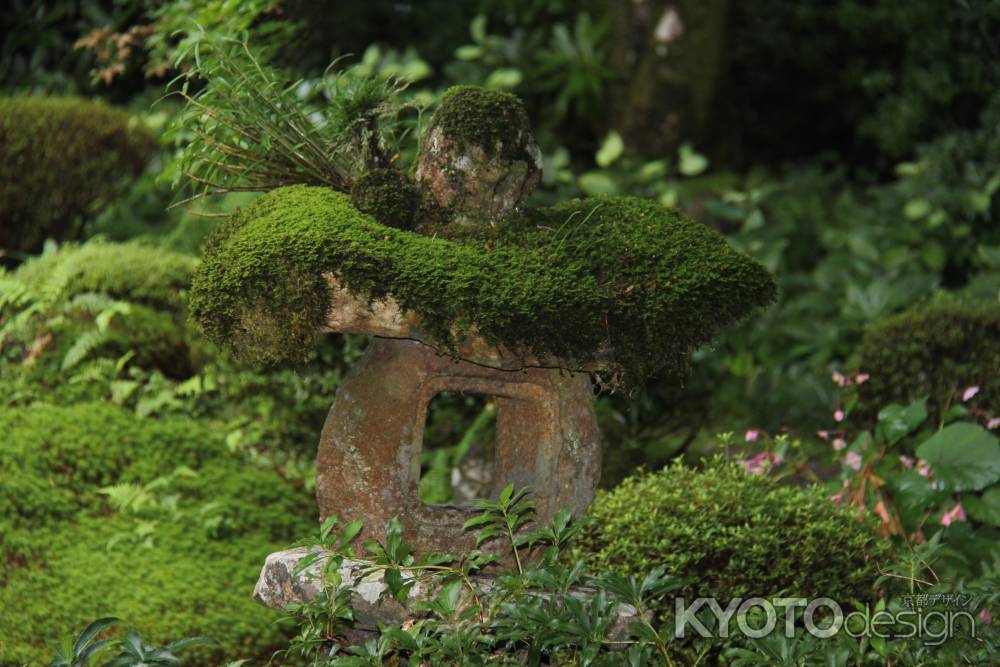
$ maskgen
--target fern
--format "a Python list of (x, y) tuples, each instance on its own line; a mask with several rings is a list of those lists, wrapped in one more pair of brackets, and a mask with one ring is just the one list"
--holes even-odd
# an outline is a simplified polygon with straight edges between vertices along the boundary
[(79, 335), (64, 355), (61, 367), (63, 371), (67, 371), (78, 365), (81, 362), (93, 351), (108, 340), (107, 332), (99, 329), (85, 331)]

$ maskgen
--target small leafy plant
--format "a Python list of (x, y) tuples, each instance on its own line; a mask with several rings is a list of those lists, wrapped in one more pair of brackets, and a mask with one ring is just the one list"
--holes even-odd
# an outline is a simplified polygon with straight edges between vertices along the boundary
[[(161, 647), (147, 644), (141, 635), (132, 627), (123, 639), (104, 638), (97, 639), (103, 632), (118, 623), (120, 619), (113, 617), (105, 617), (92, 622), (75, 638), (66, 638), (55, 650), (57, 657), (50, 663), (50, 667), (86, 667), (97, 654), (107, 649), (120, 648), (120, 652), (112, 659), (102, 663), (102, 667), (149, 667), (182, 664), (176, 652), (194, 645), (215, 643), (213, 639), (205, 637), (194, 637), (178, 640)], [(235, 663), (230, 663), (229, 667), (235, 667)]]
[[(318, 547), (296, 567), (302, 573), (324, 558), (324, 564), (315, 574), (323, 583), (322, 593), (310, 602), (288, 610), (291, 619), (302, 629), (286, 653), (303, 656), (313, 665), (350, 666), (398, 664), (512, 664), (611, 665), (672, 664), (667, 639), (651, 611), (653, 601), (678, 588), (679, 582), (659, 568), (640, 578), (607, 574), (592, 577), (580, 561), (569, 562), (563, 557), (566, 545), (576, 532), (568, 510), (559, 511), (550, 524), (525, 533), (535, 511), (527, 489), (507, 485), (496, 502), (479, 502), (480, 513), (465, 524), (467, 529), (478, 528), (477, 544), (500, 539), (508, 548), (516, 568), (496, 571), (497, 557), (476, 549), (464, 555), (434, 553), (418, 559), (403, 539), (402, 525), (397, 518), (388, 524), (384, 542), (369, 541), (363, 546), (368, 557), (353, 583), (381, 573), (386, 584), (384, 595), (408, 606), (413, 616), (403, 624), (381, 626), (376, 636), (354, 644), (344, 640), (354, 618), (350, 608), (350, 582), (343, 579), (345, 559), (354, 557), (350, 542), (362, 528), (356, 521), (335, 532), (336, 519), (327, 519), (316, 538), (298, 544)], [(431, 595), (410, 596), (417, 582)], [(494, 576), (482, 576), (489, 566)]]

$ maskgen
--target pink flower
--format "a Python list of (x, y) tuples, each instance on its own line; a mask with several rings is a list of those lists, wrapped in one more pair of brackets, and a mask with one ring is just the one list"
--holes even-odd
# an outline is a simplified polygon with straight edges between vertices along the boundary
[(841, 373), (835, 370), (832, 374), (832, 378), (833, 382), (842, 387), (846, 384), (847, 381), (845, 376)]
[(991, 624), (992, 618), (990, 611), (986, 607), (980, 612), (979, 617), (982, 622), (987, 625)]
[(1000, 427), (1000, 417), (991, 417), (987, 423), (987, 428), (992, 430)]
[(818, 437), (826, 441), (829, 437), (829, 432), (824, 430), (821, 430), (816, 432)]
[(918, 462), (917, 470), (920, 475), (926, 478), (930, 477), (932, 473), (930, 466), (927, 462), (923, 461)]
[(842, 499), (842, 494), (838, 493), (831, 496), (830, 500), (835, 503), (840, 503)]
[(832, 442), (832, 446), (835, 451), (840, 451), (846, 448), (847, 444), (845, 439), (837, 437)]
[(954, 522), (966, 522), (966, 515), (960, 501), (955, 507), (945, 513), (940, 520), (940, 525), (947, 526)]
[(856, 452), (851, 451), (847, 455), (845, 461), (848, 466), (856, 471), (860, 470), (862, 466), (862, 459), (860, 455)]
[(965, 389), (962, 395), (962, 401), (965, 402), (969, 400), (975, 396), (979, 391), (979, 386), (970, 386)]
[(745, 437), (746, 442), (753, 442), (757, 440), (760, 434), (758, 430), (754, 429), (746, 430)]
[(860, 385), (866, 382), (870, 379), (870, 375), (867, 373), (858, 373), (855, 377), (855, 383)]
[(842, 410), (838, 408), (833, 414), (833, 416), (836, 422), (840, 422), (843, 421), (845, 415), (844, 414), (843, 410)]
[(899, 458), (901, 463), (904, 467), (908, 469), (912, 469), (915, 463), (914, 459), (904, 455), (901, 455)]
[(772, 466), (772, 464), (781, 462), (781, 458), (775, 454), (768, 452), (762, 452), (741, 463), (748, 474), (756, 475), (766, 473)]

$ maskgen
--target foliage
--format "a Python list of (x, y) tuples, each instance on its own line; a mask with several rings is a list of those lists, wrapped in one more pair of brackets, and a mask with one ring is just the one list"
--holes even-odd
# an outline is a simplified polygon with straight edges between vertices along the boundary
[(996, 41), (989, 37), (1000, 27), (1000, 4), (992, 0), (959, 4), (930, 1), (869, 3), (862, 0), (812, 1), (791, 4), (775, 0), (756, 0), (734, 4), (727, 43), (729, 85), (719, 104), (739, 111), (725, 117), (741, 126), (746, 165), (809, 156), (834, 150), (842, 162), (890, 167), (896, 161), (909, 157), (916, 144), (970, 126), (997, 86), (994, 64), (1000, 54)]
[(598, 492), (577, 543), (582, 555), (595, 567), (631, 575), (656, 567), (666, 567), (666, 572), (688, 580), (683, 590), (690, 597), (744, 597), (793, 591), (805, 597), (824, 595), (837, 599), (864, 599), (870, 597), (876, 577), (874, 566), (886, 556), (883, 545), (878, 544), (872, 522), (858, 520), (854, 512), (835, 505), (821, 489), (776, 484), (764, 475), (748, 475), (740, 466), (717, 462), (700, 471), (677, 463), (656, 473), (644, 473), (628, 478), (610, 492)]
[(127, 114), (99, 103), (73, 98), (9, 97), (0, 99), (0, 207), (5, 218), (0, 233), (0, 247), (9, 251), (37, 251), (46, 238), (71, 238), (79, 233), (80, 219), (90, 215), (120, 189), (122, 182), (139, 174), (151, 156), (155, 142), (146, 131), (131, 124)]
[[(296, 183), (323, 185), (347, 193), (355, 179), (368, 169), (389, 167), (394, 157), (398, 140), (398, 117), (404, 107), (398, 96), (406, 83), (396, 78), (361, 76), (351, 69), (336, 71), (328, 69), (320, 83), (325, 96), (324, 103), (312, 106), (300, 97), (302, 81), (290, 81), (282, 73), (266, 65), (246, 42), (206, 35), (192, 45), (194, 65), (181, 76), (175, 90), (187, 103), (174, 120), (174, 136), (183, 146), (179, 161), (178, 177), (186, 179), (205, 195), (242, 190), (264, 191)], [(190, 86), (200, 79), (208, 82), (199, 92), (189, 94)]]
[(173, 377), (185, 377), (204, 361), (208, 347), (184, 327), (184, 293), (198, 261), (194, 258), (143, 245), (92, 242), (79, 246), (64, 246), (28, 261), (0, 280), (0, 354), (7, 359), (20, 362), (20, 373), (10, 372), (11, 376), (27, 374), (48, 383), (59, 370), (68, 371), (97, 356), (123, 359), (121, 371), (128, 362), (148, 370), (156, 369)]
[[(1000, 533), (1000, 516), (996, 504), (1000, 487), (1000, 441), (991, 431), (1000, 425), (990, 412), (977, 406), (975, 387), (966, 389), (950, 406), (939, 406), (937, 414), (932, 414), (926, 396), (907, 404), (886, 404), (879, 412), (873, 429), (853, 431), (847, 418), (857, 402), (857, 394), (870, 380), (849, 385), (844, 409), (838, 409), (839, 424), (828, 432), (835, 462), (841, 466), (840, 481), (831, 483), (835, 501), (865, 509), (880, 520), (883, 533), (899, 537), (911, 547), (936, 540), (943, 544), (928, 585), (979, 577), (991, 570)], [(865, 380), (868, 374), (857, 376)]]
[[(478, 551), (463, 555), (435, 554), (417, 558), (403, 539), (401, 524), (396, 518), (388, 524), (384, 543), (370, 541), (363, 546), (371, 559), (356, 580), (344, 579), (340, 569), (345, 559), (355, 557), (351, 542), (362, 527), (357, 521), (338, 530), (333, 516), (322, 526), (318, 540), (304, 542), (321, 548), (298, 564), (300, 573), (312, 569), (322, 591), (315, 599), (291, 610), (290, 617), (301, 628), (286, 654), (306, 656), (312, 665), (370, 666), (403, 660), (450, 664), (587, 664), (620, 665), (650, 664), (653, 659), (669, 658), (666, 634), (651, 622), (650, 603), (676, 588), (676, 581), (657, 569), (643, 578), (588, 575), (581, 562), (568, 565), (560, 561), (560, 553), (575, 531), (567, 509), (558, 513), (551, 524), (529, 534), (523, 530), (534, 512), (526, 490), (508, 485), (496, 502), (480, 502), (478, 515), (466, 522), (466, 529), (479, 528), (478, 542), (499, 539), (513, 554), (518, 569), (502, 573), (488, 584), (476, 576), (495, 558)], [(410, 606), (417, 619), (402, 626), (382, 626), (377, 637), (352, 646), (336, 641), (354, 619), (348, 587), (376, 574), (382, 574), (387, 585), (383, 594)], [(615, 636), (612, 628), (619, 610), (629, 606), (636, 612), (630, 626)], [(416, 583), (434, 595), (424, 600), (407, 601)], [(544, 552), (539, 562), (524, 559), (530, 551)]]
[(8, 473), (0, 484), (0, 526), (5, 538), (0, 551), (0, 604), (20, 612), (6, 618), (0, 660), (34, 664), (41, 662), (46, 643), (90, 619), (110, 615), (136, 619), (136, 629), (152, 636), (185, 636), (204, 632), (220, 640), (220, 645), (192, 653), (192, 664), (219, 664), (219, 657), (239, 652), (262, 658), (281, 644), (282, 632), (268, 624), (267, 613), (245, 595), (256, 578), (262, 556), (306, 529), (312, 518), (309, 493), (242, 453), (231, 453), (219, 425), (183, 418), (144, 419), (111, 404), (87, 404), (59, 407), (37, 403), (29, 407), (0, 410), (0, 425), (6, 435), (0, 444), (0, 460)]
[(147, 645), (141, 635), (131, 628), (123, 640), (102, 639), (94, 642), (94, 639), (107, 628), (117, 623), (119, 619), (111, 616), (91, 622), (75, 640), (67, 637), (62, 646), (56, 646), (57, 657), (49, 667), (85, 667), (97, 653), (105, 648), (120, 646), (122, 650), (116, 658), (104, 663), (104, 667), (142, 667), (160, 665), (176, 665), (181, 662), (174, 652), (194, 645), (212, 643), (212, 639), (201, 637), (191, 637), (175, 641), (162, 647), (158, 647)]
[(931, 415), (942, 417), (962, 390), (970, 386), (979, 387), (975, 404), (1000, 414), (1000, 380), (996, 371), (1000, 366), (1000, 306), (962, 303), (955, 300), (939, 299), (874, 324), (866, 331), (858, 352), (860, 369), (872, 377), (859, 388), (859, 396), (869, 412), (889, 403), (906, 403), (921, 397), (929, 398)]
[(773, 297), (772, 279), (760, 266), (736, 253), (714, 232), (654, 203), (625, 198), (575, 201), (532, 213), (484, 237), (452, 241), (399, 231), (376, 223), (351, 207), (344, 196), (323, 189), (298, 186), (269, 193), (229, 220), (211, 239), (192, 286), (191, 311), (210, 337), (253, 356), (274, 360), (303, 353), (325, 319), (329, 291), (323, 273), (334, 272), (348, 289), (371, 300), (391, 297), (420, 317), (423, 328), (449, 350), (457, 334), (473, 324), (490, 343), (543, 357), (554, 356), (568, 361), (589, 359), (607, 339), (619, 365), (636, 380), (662, 369), (681, 371), (692, 349)]

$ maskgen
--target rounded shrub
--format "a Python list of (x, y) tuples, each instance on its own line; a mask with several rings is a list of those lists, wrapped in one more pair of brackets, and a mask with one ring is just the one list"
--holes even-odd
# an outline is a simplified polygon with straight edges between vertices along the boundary
[(156, 141), (146, 130), (130, 125), (128, 114), (100, 103), (76, 98), (10, 97), (0, 99), (0, 209), (3, 219), (0, 228), (0, 249), (33, 251), (38, 249), (46, 238), (66, 238), (77, 234), (80, 219), (100, 203), (116, 193), (125, 180), (140, 173), (156, 149)]
[(858, 519), (855, 510), (833, 503), (821, 488), (782, 485), (767, 477), (748, 475), (740, 466), (716, 461), (704, 469), (695, 469), (678, 463), (655, 473), (640, 473), (625, 479), (616, 489), (599, 493), (584, 520), (578, 543), (595, 569), (607, 569), (624, 574), (640, 574), (658, 566), (687, 581), (679, 596), (720, 598), (789, 595), (805, 597), (827, 596), (839, 601), (868, 597), (876, 577), (875, 564), (885, 548), (871, 519)]
[(975, 400), (977, 404), (1000, 412), (1000, 306), (964, 303), (953, 300), (937, 300), (884, 320), (872, 326), (866, 331), (857, 353), (861, 370), (871, 377), (858, 388), (864, 411), (872, 413), (891, 403), (908, 403), (924, 396), (928, 397), (928, 408), (935, 416), (966, 387), (976, 385), (980, 388)]

